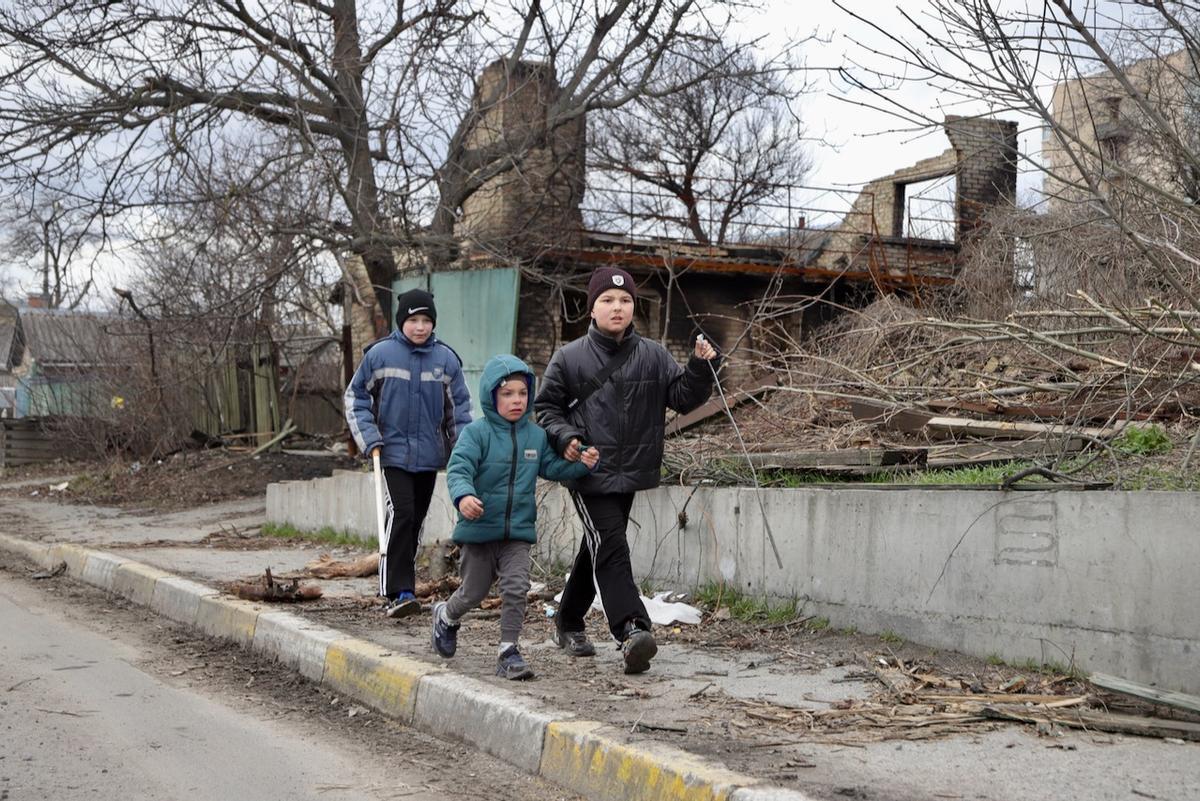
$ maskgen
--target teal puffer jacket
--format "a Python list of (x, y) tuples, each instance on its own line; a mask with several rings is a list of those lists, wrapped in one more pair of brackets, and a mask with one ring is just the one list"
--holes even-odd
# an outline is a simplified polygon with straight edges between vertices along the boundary
[[(549, 444), (546, 434), (533, 420), (534, 374), (522, 360), (510, 355), (495, 356), (486, 364), (480, 383), (480, 404), (485, 414), (462, 430), (447, 465), (447, 485), (456, 507), (462, 498), (473, 494), (483, 502), (483, 516), (473, 522), (460, 515), (452, 539), (459, 543), (479, 543), (512, 539), (536, 542), (536, 482), (538, 477), (560, 481), (582, 478), (590, 472), (583, 464), (569, 462), (557, 455)], [(512, 373), (524, 373), (529, 389), (529, 402), (524, 414), (515, 424), (502, 418), (496, 409), (495, 391), (504, 378)]]

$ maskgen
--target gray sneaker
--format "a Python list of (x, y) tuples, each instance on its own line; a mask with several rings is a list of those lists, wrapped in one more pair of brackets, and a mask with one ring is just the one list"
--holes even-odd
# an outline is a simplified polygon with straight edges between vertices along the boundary
[(657, 645), (650, 632), (640, 629), (635, 629), (629, 633), (621, 645), (624, 662), (624, 673), (629, 674), (637, 674), (645, 672), (649, 669), (651, 659), (657, 654)]
[(524, 660), (517, 646), (513, 645), (506, 649), (498, 658), (496, 675), (511, 680), (527, 680), (535, 677), (534, 672)]
[(557, 646), (563, 649), (570, 655), (578, 657), (585, 656), (594, 656), (595, 648), (584, 631), (563, 631), (554, 625), (553, 632), (553, 640)]

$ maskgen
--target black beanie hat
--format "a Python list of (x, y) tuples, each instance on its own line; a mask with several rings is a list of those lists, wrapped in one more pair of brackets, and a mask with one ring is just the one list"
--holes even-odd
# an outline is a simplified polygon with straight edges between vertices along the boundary
[(405, 321), (410, 317), (417, 314), (424, 314), (430, 317), (436, 328), (437, 316), (433, 295), (427, 291), (420, 289), (411, 289), (397, 296), (395, 300), (396, 308), (395, 318), (398, 327), (402, 327)]
[(591, 311), (597, 298), (606, 290), (615, 288), (626, 292), (636, 299), (636, 288), (632, 276), (624, 270), (617, 267), (603, 266), (595, 269), (591, 275), (588, 285), (588, 310)]

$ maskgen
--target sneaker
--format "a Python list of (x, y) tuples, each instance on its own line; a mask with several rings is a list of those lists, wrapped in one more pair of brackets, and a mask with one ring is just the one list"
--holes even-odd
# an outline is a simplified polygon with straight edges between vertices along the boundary
[(624, 662), (624, 673), (629, 674), (636, 674), (645, 672), (649, 669), (651, 659), (657, 654), (657, 646), (652, 634), (648, 631), (630, 625), (621, 646)]
[(432, 609), (432, 631), (431, 638), (433, 649), (441, 656), (447, 658), (454, 656), (457, 644), (457, 634), (461, 625), (451, 625), (445, 622), (443, 615), (443, 611), (447, 605), (446, 602), (436, 602)]
[(554, 626), (552, 635), (554, 643), (566, 651), (569, 655), (578, 657), (585, 656), (594, 656), (595, 648), (584, 631), (564, 631)]
[(496, 675), (511, 680), (525, 680), (534, 678), (535, 674), (523, 658), (517, 646), (513, 645), (506, 649), (498, 658)]
[(398, 619), (407, 617), (416, 614), (420, 611), (420, 604), (417, 600), (412, 592), (404, 591), (399, 594), (396, 598), (391, 600), (386, 603), (383, 609), (384, 615), (389, 618)]

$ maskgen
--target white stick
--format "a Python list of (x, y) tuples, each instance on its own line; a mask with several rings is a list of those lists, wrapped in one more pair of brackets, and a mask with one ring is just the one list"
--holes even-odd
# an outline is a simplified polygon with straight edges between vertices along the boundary
[(383, 476), (380, 462), (379, 449), (375, 448), (372, 452), (374, 469), (377, 519), (377, 525), (379, 552), (382, 556), (386, 552), (385, 529), (385, 513), (383, 495)]

